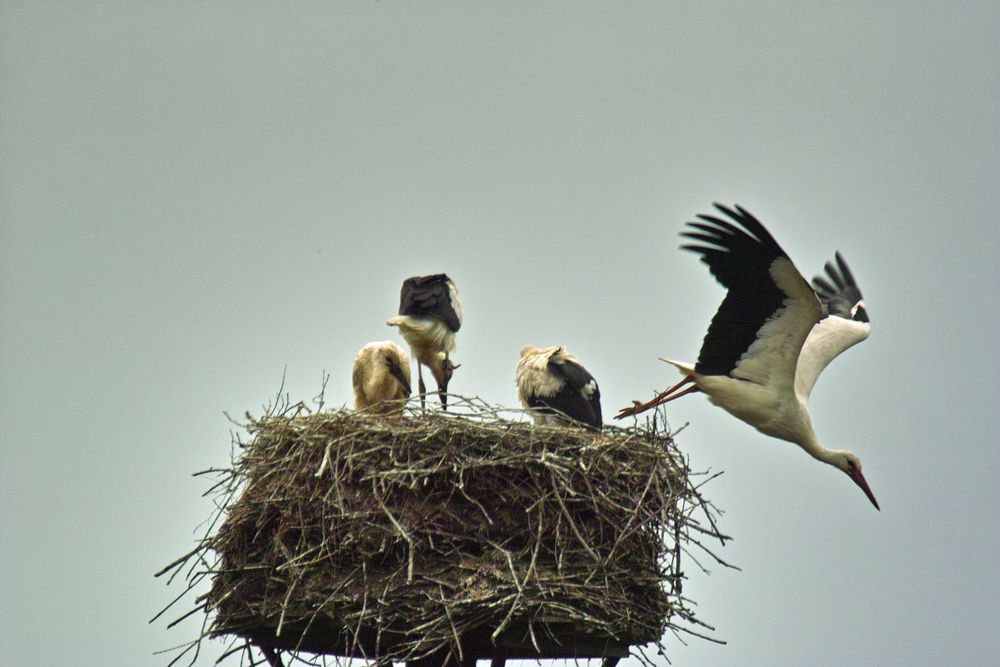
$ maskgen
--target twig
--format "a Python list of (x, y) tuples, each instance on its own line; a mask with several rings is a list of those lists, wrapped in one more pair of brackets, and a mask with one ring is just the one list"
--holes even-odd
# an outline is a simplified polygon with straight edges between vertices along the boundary
[[(645, 637), (658, 648), (666, 631), (699, 637), (706, 632), (682, 594), (683, 564), (697, 562), (690, 549), (731, 567), (706, 548), (708, 541), (729, 539), (717, 529), (718, 512), (702, 494), (714, 474), (690, 472), (659, 417), (653, 426), (609, 427), (600, 435), (573, 428), (533, 425), (522, 411), (489, 405), (480, 399), (452, 396), (447, 414), (433, 407), (423, 414), (413, 399), (404, 405), (402, 415), (390, 418), (340, 409), (324, 410), (323, 390), (310, 406), (292, 402), (282, 386), (262, 415), (241, 425), (248, 437), (232, 434), (232, 467), (202, 471), (216, 476), (207, 492), (215, 506), (196, 547), (158, 572), (186, 578), (185, 589), (166, 608), (197, 595), (192, 613), (206, 611), (198, 639), (177, 649), (188, 659), (208, 636), (277, 636), (297, 647), (284, 658), (294, 664), (312, 664), (301, 650), (307, 636), (340, 636), (338, 651), (390, 661), (433, 655), (467, 659), (464, 633), (484, 627), (495, 641), (512, 626), (524, 628), (536, 652), (544, 646), (538, 633), (557, 642), (553, 622), (571, 623), (598, 637)], [(202, 580), (211, 580), (211, 590), (201, 595), (192, 592)], [(243, 645), (243, 664), (261, 659)]]

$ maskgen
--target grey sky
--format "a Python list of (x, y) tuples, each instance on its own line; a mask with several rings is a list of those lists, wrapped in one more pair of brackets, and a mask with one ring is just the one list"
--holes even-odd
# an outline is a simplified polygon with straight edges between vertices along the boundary
[(352, 355), (366, 341), (396, 338), (383, 321), (394, 313), (403, 277), (445, 270), (458, 281), (465, 307), (453, 391), (514, 405), (514, 366), (522, 344), (566, 344), (600, 381), (606, 414), (677, 379), (656, 356), (693, 360), (722, 292), (695, 257), (677, 250), (681, 225), (716, 200), (742, 204), (758, 215), (809, 277), (840, 248), (861, 283), (874, 327), (872, 338), (829, 367), (813, 394), (814, 420), (824, 445), (854, 449), (882, 506), (879, 514), (846, 478), (788, 445), (766, 438), (695, 396), (672, 405), (668, 414), (695, 466), (727, 471), (706, 492), (726, 513), (721, 526), (736, 539), (724, 552), (743, 572), (691, 573), (687, 591), (728, 646), (670, 641), (674, 665), (984, 664), (999, 652), (996, 556), (999, 494), (996, 268), (1000, 129), (1000, 7), (995, 3), (409, 3), (344, 3), (0, 3), (0, 545), (0, 664), (158, 665), (152, 651), (186, 641), (197, 629), (145, 623), (176, 592), (151, 573), (190, 547), (194, 528), (211, 510), (192, 472), (227, 461), (230, 425), (221, 413), (255, 411), (278, 389), (284, 367), (292, 398), (309, 399), (329, 371), (328, 402), (348, 402)]

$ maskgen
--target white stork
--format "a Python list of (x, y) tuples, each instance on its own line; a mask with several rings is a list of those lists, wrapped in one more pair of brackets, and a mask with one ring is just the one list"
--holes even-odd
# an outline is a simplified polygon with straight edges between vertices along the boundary
[(410, 346), (418, 366), (418, 376), (421, 405), (423, 406), (426, 390), (422, 375), (421, 365), (426, 365), (436, 380), (440, 402), (447, 409), (447, 389), (454, 370), (461, 366), (451, 363), (449, 354), (455, 347), (455, 335), (462, 324), (462, 308), (454, 281), (445, 274), (437, 274), (427, 276), (407, 278), (401, 288), (399, 315), (388, 320), (387, 325), (398, 327), (401, 334)]
[(521, 351), (516, 373), (518, 396), (525, 408), (531, 410), (534, 421), (538, 424), (581, 423), (589, 428), (599, 431), (603, 425), (598, 383), (578, 360), (563, 347), (540, 347), (525, 346)]
[[(617, 414), (617, 419), (636, 414), (689, 393), (703, 391), (711, 402), (767, 435), (797, 444), (813, 457), (846, 473), (862, 489), (877, 510), (879, 506), (863, 475), (860, 459), (851, 451), (826, 449), (817, 441), (808, 410), (808, 398), (819, 374), (835, 356), (868, 337), (870, 326), (860, 291), (842, 257), (837, 253), (837, 268), (827, 262), (826, 269), (832, 284), (821, 276), (814, 279), (818, 293), (813, 291), (780, 246), (757, 219), (737, 204), (735, 211), (718, 203), (714, 205), (733, 222), (709, 215), (698, 215), (703, 222), (690, 222), (683, 236), (702, 243), (681, 246), (699, 254), (714, 276), (728, 291), (709, 327), (696, 364), (667, 360), (681, 371), (685, 378), (646, 404), (637, 401)], [(693, 386), (677, 391), (690, 382)]]
[(410, 396), (411, 388), (410, 360), (405, 351), (393, 341), (370, 342), (362, 347), (355, 357), (352, 376), (355, 399), (355, 408), (359, 410), (370, 409), (374, 412), (384, 414), (401, 410), (402, 404), (394, 404), (389, 401), (402, 401)]

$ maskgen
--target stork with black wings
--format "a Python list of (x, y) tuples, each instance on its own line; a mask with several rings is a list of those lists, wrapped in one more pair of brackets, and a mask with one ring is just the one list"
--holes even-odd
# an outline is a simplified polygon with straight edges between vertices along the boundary
[(410, 346), (418, 365), (418, 383), (421, 403), (423, 407), (426, 389), (422, 376), (422, 366), (427, 366), (437, 382), (439, 398), (443, 406), (447, 409), (447, 390), (454, 370), (461, 366), (451, 363), (450, 354), (455, 349), (455, 335), (462, 325), (462, 308), (455, 282), (444, 273), (426, 276), (407, 278), (401, 288), (399, 315), (388, 320), (387, 325), (398, 327), (400, 333)]
[(600, 400), (600, 392), (597, 382), (577, 358), (561, 347), (543, 347), (525, 346), (521, 351), (516, 373), (518, 396), (525, 408), (530, 410), (536, 424), (576, 424), (600, 431), (603, 425)]
[(808, 399), (816, 379), (833, 358), (868, 336), (870, 327), (861, 294), (843, 258), (837, 253), (837, 265), (826, 264), (828, 278), (814, 278), (815, 293), (777, 242), (755, 217), (738, 205), (734, 210), (716, 203), (716, 208), (730, 220), (711, 215), (699, 215), (700, 221), (687, 223), (691, 229), (681, 235), (698, 242), (681, 247), (697, 253), (728, 292), (709, 326), (696, 364), (668, 360), (685, 378), (647, 403), (636, 402), (620, 411), (616, 418), (637, 414), (678, 397), (699, 391), (705, 393), (711, 402), (765, 434), (797, 444), (811, 456), (846, 473), (859, 486), (877, 509), (878, 504), (861, 471), (861, 461), (851, 451), (826, 449), (817, 440), (808, 410)]

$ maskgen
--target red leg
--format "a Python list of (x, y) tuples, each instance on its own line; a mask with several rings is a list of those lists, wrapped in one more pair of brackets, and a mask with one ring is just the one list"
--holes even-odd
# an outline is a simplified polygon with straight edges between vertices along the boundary
[(621, 419), (625, 417), (639, 414), (664, 403), (671, 401), (684, 395), (700, 391), (697, 386), (690, 387), (678, 393), (672, 394), (681, 387), (694, 381), (694, 376), (686, 376), (683, 380), (661, 393), (647, 403), (642, 403), (638, 401), (634, 401), (632, 406), (620, 410), (619, 414), (615, 416), (615, 419)]

